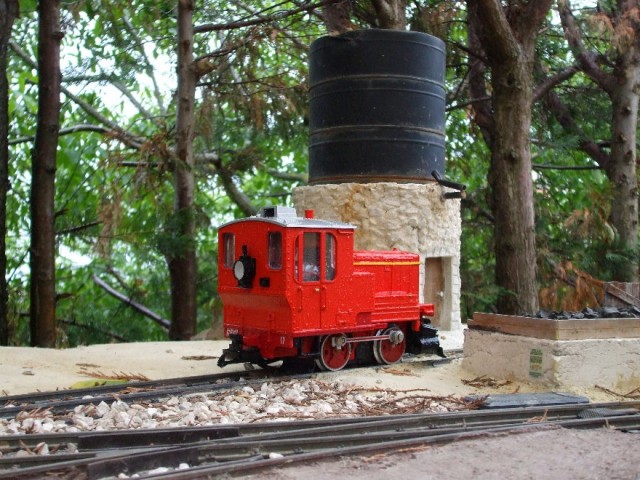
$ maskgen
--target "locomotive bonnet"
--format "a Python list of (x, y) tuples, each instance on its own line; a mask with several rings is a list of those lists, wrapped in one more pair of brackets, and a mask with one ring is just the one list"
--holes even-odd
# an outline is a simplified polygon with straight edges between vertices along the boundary
[(224, 334), (232, 341), (219, 360), (220, 367), (232, 363), (253, 363), (263, 366), (282, 360), (293, 364), (312, 359), (323, 370), (340, 370), (351, 361), (370, 358), (381, 364), (391, 364), (400, 361), (406, 352), (415, 354), (429, 352), (443, 354), (435, 331), (428, 318), (434, 314), (433, 304), (419, 303), (419, 256), (413, 253), (398, 251), (354, 251), (355, 225), (316, 219), (312, 211), (306, 211), (304, 217), (298, 217), (294, 208), (276, 206), (262, 208), (258, 215), (224, 224), (219, 229), (219, 268), (218, 291), (223, 304)]

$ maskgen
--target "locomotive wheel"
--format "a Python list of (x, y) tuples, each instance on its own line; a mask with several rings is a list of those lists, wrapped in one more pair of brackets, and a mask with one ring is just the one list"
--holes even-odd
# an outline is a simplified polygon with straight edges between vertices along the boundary
[(379, 340), (374, 342), (373, 350), (376, 361), (380, 364), (393, 364), (399, 362), (404, 354), (406, 349), (406, 337), (402, 331), (397, 326), (387, 328), (383, 333), (378, 332), (378, 334), (386, 335), (390, 335), (391, 339)]
[(336, 335), (328, 335), (322, 338), (320, 346), (320, 354), (316, 362), (319, 368), (323, 370), (334, 371), (341, 370), (348, 362), (351, 355), (351, 343), (343, 343), (346, 339), (345, 335), (338, 334)]

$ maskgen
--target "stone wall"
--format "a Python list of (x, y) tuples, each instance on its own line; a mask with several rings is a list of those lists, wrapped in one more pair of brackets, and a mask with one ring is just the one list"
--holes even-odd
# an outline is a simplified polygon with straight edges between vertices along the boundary
[(362, 250), (387, 250), (395, 248), (420, 254), (423, 266), (420, 277), (420, 291), (424, 292), (425, 271), (424, 267), (426, 259), (441, 258), (444, 284), (439, 301), (439, 312), (434, 322), (441, 330), (457, 330), (461, 328), (460, 311), (460, 246), (461, 230), (460, 201), (456, 199), (443, 200), (442, 194), (447, 190), (434, 183), (422, 184), (370, 183), (366, 184), (346, 183), (298, 187), (293, 192), (294, 204), (299, 216), (307, 209), (314, 209), (316, 218), (345, 222), (356, 226), (355, 247)]
[(554, 388), (573, 387), (592, 388), (596, 385), (621, 392), (628, 392), (640, 386), (640, 338), (623, 338), (572, 340), (563, 340), (543, 339), (478, 330), (470, 328), (465, 333), (463, 368), (475, 375), (499, 379), (525, 381)]

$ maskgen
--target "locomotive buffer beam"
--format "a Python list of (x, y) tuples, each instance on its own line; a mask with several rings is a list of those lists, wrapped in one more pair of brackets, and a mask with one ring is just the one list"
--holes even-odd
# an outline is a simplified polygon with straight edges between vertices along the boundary
[(434, 353), (445, 359), (446, 357), (444, 351), (439, 342), (438, 333), (437, 329), (430, 324), (428, 320), (423, 319), (420, 330), (419, 332), (408, 331), (407, 340), (407, 352), (414, 354)]
[(224, 349), (217, 363), (220, 368), (233, 363), (253, 363), (262, 366), (267, 364), (257, 348), (247, 348), (243, 346), (242, 335), (233, 334), (228, 337), (231, 339), (231, 343), (228, 348)]

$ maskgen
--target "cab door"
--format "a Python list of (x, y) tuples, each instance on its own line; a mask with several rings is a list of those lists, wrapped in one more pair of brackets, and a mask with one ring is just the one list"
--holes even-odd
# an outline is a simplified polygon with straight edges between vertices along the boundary
[(305, 329), (326, 329), (335, 327), (336, 310), (337, 306), (333, 286), (337, 274), (336, 263), (336, 238), (332, 233), (319, 231), (306, 231), (296, 237), (294, 252), (295, 263), (294, 272), (298, 293), (298, 309)]

